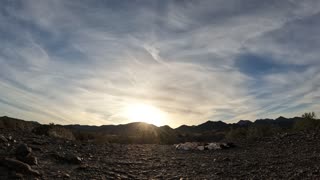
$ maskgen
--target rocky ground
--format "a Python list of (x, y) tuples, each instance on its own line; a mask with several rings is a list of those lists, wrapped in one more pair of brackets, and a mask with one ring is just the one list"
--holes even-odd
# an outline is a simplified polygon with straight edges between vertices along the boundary
[(0, 130), (0, 179), (272, 179), (316, 179), (320, 178), (320, 132), (314, 132), (284, 133), (273, 137), (265, 138), (255, 142), (247, 143), (242, 142), (234, 143), (238, 146), (234, 148), (211, 151), (207, 150), (201, 151), (197, 150), (191, 151), (177, 150), (171, 145), (131, 145), (109, 144), (93, 144), (52, 138), (44, 136), (38, 136), (31, 133), (5, 130)]

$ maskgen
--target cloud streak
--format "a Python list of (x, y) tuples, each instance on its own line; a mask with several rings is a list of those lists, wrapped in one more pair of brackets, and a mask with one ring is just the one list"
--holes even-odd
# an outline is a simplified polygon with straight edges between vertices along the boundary
[(198, 124), (210, 119), (231, 122), (241, 119), (251, 119), (277, 116), (282, 115), (293, 116), (309, 110), (319, 112), (320, 76), (320, 63), (318, 49), (320, 41), (317, 35), (320, 29), (319, 15), (320, 3), (316, 1), (269, 1), (265, 3), (256, 0), (236, 1), (135, 1), (42, 1), (34, 0), (20, 1), (1, 1), (0, 16), (0, 38), (2, 42), (0, 46), (0, 114), (40, 121), (44, 123), (54, 122), (64, 124), (76, 123), (85, 124), (116, 124), (129, 122), (121, 113), (127, 104), (141, 102), (152, 104), (168, 114), (167, 124), (174, 127), (184, 124)]

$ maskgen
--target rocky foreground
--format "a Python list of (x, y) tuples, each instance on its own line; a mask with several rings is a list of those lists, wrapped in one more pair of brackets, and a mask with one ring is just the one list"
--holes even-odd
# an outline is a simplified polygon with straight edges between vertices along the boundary
[(281, 179), (295, 178), (293, 179), (311, 179), (320, 178), (320, 133), (315, 131), (311, 132), (285, 133), (269, 138), (265, 138), (255, 142), (248, 143), (240, 142), (234, 144), (238, 147), (211, 151), (209, 150), (177, 150), (173, 145), (131, 145), (109, 144), (93, 144), (47, 137), (48, 136), (40, 136), (30, 133), (6, 130), (0, 130), (0, 179), (235, 179), (268, 179), (272, 178)]

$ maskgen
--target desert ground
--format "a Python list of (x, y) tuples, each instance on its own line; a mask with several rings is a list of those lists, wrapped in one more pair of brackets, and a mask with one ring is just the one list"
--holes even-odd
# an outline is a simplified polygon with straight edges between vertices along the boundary
[[(318, 131), (291, 133), (284, 133), (271, 137), (261, 139), (253, 142), (235, 142), (236, 147), (228, 149), (216, 150), (211, 151), (207, 150), (202, 151), (196, 150), (187, 151), (181, 150), (176, 150), (173, 145), (161, 145), (149, 144), (141, 145), (133, 144), (129, 145), (119, 144), (95, 144), (87, 142), (72, 141), (36, 135), (32, 133), (28, 132), (9, 130), (0, 130), (1, 142), (0, 156), (0, 179), (315, 179), (320, 178), (320, 136)], [(32, 162), (24, 163), (19, 160), (19, 156), (26, 152), (31, 158)]]

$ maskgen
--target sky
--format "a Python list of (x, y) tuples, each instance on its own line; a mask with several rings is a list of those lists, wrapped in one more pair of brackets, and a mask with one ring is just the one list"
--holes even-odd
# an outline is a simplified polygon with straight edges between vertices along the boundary
[(316, 0), (227, 0), (122, 0), (1, 0), (0, 8), (0, 114), (44, 123), (101, 125), (106, 124), (121, 124), (131, 122), (123, 113), (124, 108), (131, 104), (140, 103), (150, 105), (166, 115), (164, 123), (174, 127), (184, 124), (190, 125), (199, 124), (209, 120), (231, 123), (244, 119), (275, 118), (279, 116), (291, 117), (300, 115), (304, 112), (314, 111), (320, 115), (320, 1)]

